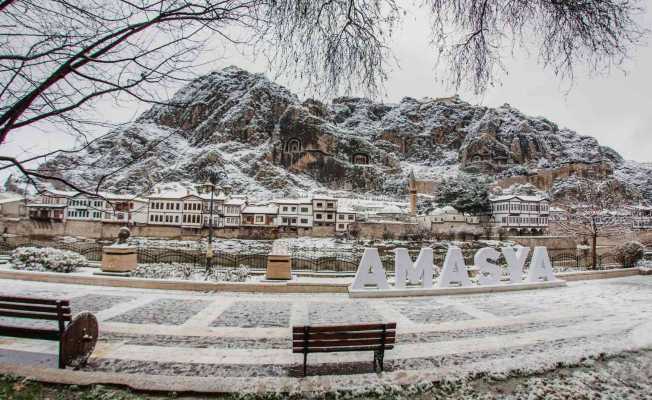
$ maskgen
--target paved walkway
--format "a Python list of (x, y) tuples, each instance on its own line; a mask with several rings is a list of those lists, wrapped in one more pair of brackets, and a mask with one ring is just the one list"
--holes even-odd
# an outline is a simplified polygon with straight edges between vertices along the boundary
[[(411, 384), (476, 372), (506, 372), (517, 368), (521, 370), (549, 368), (560, 362), (576, 362), (584, 357), (652, 346), (652, 276), (636, 276), (599, 281), (571, 282), (568, 287), (521, 292), (425, 298), (379, 299), (351, 299), (344, 295), (294, 295), (199, 293), (97, 287), (0, 280), (0, 294), (71, 298), (73, 312), (88, 310), (99, 316), (102, 337), (85, 371), (71, 375), (82, 381), (129, 383), (138, 388), (208, 391), (251, 391), (363, 389), (376, 385)], [(397, 347), (386, 354), (386, 373), (372, 373), (372, 353), (342, 353), (309, 355), (309, 378), (300, 378), (302, 356), (290, 353), (290, 329), (292, 325), (370, 322), (381, 320), (398, 322)], [(0, 337), (0, 364), (22, 364), (33, 370), (56, 367), (57, 343)]]

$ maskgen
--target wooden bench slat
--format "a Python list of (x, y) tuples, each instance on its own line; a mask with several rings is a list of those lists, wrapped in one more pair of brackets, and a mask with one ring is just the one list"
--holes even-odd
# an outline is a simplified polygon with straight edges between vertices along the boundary
[(62, 314), (60, 319), (58, 314), (27, 312), (14, 311), (4, 310), (0, 310), (0, 316), (22, 318), (57, 321), (61, 320), (66, 321), (71, 321), (71, 314)]
[[(396, 323), (388, 323), (386, 324), (378, 323), (368, 324), (342, 325), (327, 325), (309, 326), (308, 328), (310, 333), (315, 332), (335, 332), (358, 331), (371, 331), (382, 330), (384, 326), (385, 330), (392, 330), (396, 329)], [(294, 326), (293, 329), (293, 333), (300, 333), (304, 332), (304, 326)]]
[(52, 330), (40, 328), (35, 328), (14, 326), (4, 325), (0, 325), (0, 336), (8, 336), (15, 337), (32, 339), (51, 340), (56, 341), (60, 340), (61, 333), (57, 330)]
[[(27, 311), (32, 311), (46, 313), (58, 313), (58, 310), (56, 306), (44, 305), (35, 305), (14, 303), (0, 302), (0, 309), (5, 309)], [(61, 310), (64, 314), (72, 312), (69, 306), (62, 306)]]
[[(323, 339), (327, 340), (344, 339), (357, 339), (374, 338), (378, 338), (382, 337), (382, 331), (362, 331), (358, 332), (324, 332), (314, 333), (310, 332), (308, 335), (308, 339)], [(294, 333), (293, 336), (293, 340), (304, 340), (305, 335), (302, 333)], [(396, 336), (396, 331), (388, 331), (384, 334), (387, 338)]]
[[(382, 338), (375, 338), (373, 339), (364, 339), (342, 340), (311, 340), (307, 342), (305, 346), (302, 344), (306, 342), (301, 342), (297, 341), (293, 342), (293, 347), (305, 347), (309, 348), (326, 347), (342, 347), (357, 346), (378, 345), (382, 345), (383, 341)], [(394, 344), (394, 338), (388, 338), (385, 341), (386, 344)]]
[[(337, 347), (315, 348), (309, 348), (307, 353), (313, 353), (336, 352), (344, 352), (363, 351), (367, 351), (380, 350), (382, 346), (369, 346)], [(304, 348), (293, 348), (293, 353), (304, 353)], [(389, 350), (393, 349), (394, 345), (388, 345), (384, 347), (384, 350)]]
[(54, 299), (34, 298), (26, 297), (8, 296), (0, 296), (0, 301), (7, 302), (22, 303), (33, 304), (56, 305), (59, 301), (62, 306), (69, 306), (69, 300), (58, 300)]

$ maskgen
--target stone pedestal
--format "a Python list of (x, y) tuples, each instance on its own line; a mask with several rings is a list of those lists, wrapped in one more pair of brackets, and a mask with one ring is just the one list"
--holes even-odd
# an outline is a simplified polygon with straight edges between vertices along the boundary
[(271, 280), (292, 280), (291, 271), (291, 258), (289, 255), (287, 240), (282, 239), (278, 239), (273, 242), (271, 251), (268, 256), (266, 272), (266, 279)]
[(103, 252), (101, 264), (101, 268), (102, 272), (117, 273), (126, 273), (135, 270), (137, 266), (137, 249), (129, 246), (108, 246), (103, 248)]
[(292, 280), (291, 271), (291, 259), (289, 255), (272, 255), (268, 255), (266, 274), (266, 279), (271, 280)]

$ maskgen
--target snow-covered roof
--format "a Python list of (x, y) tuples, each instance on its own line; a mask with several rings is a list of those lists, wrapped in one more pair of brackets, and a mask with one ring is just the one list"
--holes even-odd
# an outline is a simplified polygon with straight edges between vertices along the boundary
[(337, 212), (339, 214), (355, 214), (355, 212), (352, 208), (348, 207), (338, 207)]
[[(225, 192), (220, 191), (219, 193), (214, 193), (213, 196), (213, 200), (216, 201), (222, 201), (227, 199), (227, 196), (223, 193)], [(202, 193), (197, 196), (205, 200), (210, 200), (211, 198), (211, 193)]]
[(449, 206), (445, 206), (443, 207), (437, 208), (433, 210), (429, 213), (429, 215), (433, 215), (452, 214), (459, 214), (459, 211), (454, 208), (455, 207)]
[(73, 191), (65, 191), (52, 189), (48, 189), (42, 192), (42, 194), (47, 197), (49, 193), (50, 194), (54, 196), (65, 197), (73, 197), (79, 194), (79, 192)]
[(307, 198), (300, 198), (296, 199), (288, 198), (283, 198), (279, 199), (275, 199), (271, 201), (271, 203), (276, 204), (311, 204), (312, 200), (313, 199)]
[(224, 204), (226, 205), (235, 206), (241, 206), (244, 204), (246, 204), (247, 200), (243, 198), (230, 198), (226, 200), (225, 200)]
[(4, 204), (19, 201), (24, 201), (24, 198), (18, 195), (13, 196), (0, 198), (0, 204)]
[(126, 201), (135, 201), (144, 202), (148, 201), (144, 198), (136, 196), (138, 195), (128, 194), (119, 194), (100, 192), (99, 195), (109, 201), (116, 200), (121, 201), (119, 200)]
[(563, 209), (558, 207), (551, 206), (549, 209), (550, 212), (564, 212), (567, 211)]
[(242, 213), (245, 214), (277, 214), (278, 208), (277, 206), (273, 205), (267, 205), (265, 206), (247, 206), (243, 208)]
[(518, 199), (522, 201), (535, 202), (539, 202), (544, 200), (548, 200), (547, 198), (543, 196), (521, 195), (502, 195), (500, 196), (496, 196), (489, 199), (491, 202), (504, 201), (515, 199)]
[(334, 201), (339, 199), (330, 196), (324, 195), (313, 195), (312, 198), (312, 200), (332, 200)]

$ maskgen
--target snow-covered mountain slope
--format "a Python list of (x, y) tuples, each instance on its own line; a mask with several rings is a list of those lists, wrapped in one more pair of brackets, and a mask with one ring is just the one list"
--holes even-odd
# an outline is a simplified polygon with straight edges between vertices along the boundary
[(177, 181), (193, 184), (206, 168), (223, 168), (234, 191), (262, 198), (322, 190), (370, 193), (399, 196), (405, 192), (405, 181), (410, 170), (414, 170), (418, 180), (435, 180), (463, 172), (489, 175), (494, 179), (543, 174), (577, 164), (602, 176), (613, 176), (625, 183), (637, 187), (652, 199), (652, 167), (624, 160), (615, 151), (601, 145), (592, 137), (579, 135), (544, 118), (527, 116), (507, 104), (494, 109), (470, 104), (458, 98), (423, 99), (403, 98), (399, 104), (384, 104), (361, 98), (341, 97), (328, 104), (311, 99), (303, 101), (283, 87), (258, 74), (252, 74), (236, 67), (229, 67), (196, 79), (174, 95), (173, 105), (153, 107), (128, 126), (119, 128), (83, 152), (59, 157), (43, 165), (44, 169), (65, 171), (63, 175), (81, 185), (93, 187), (102, 176), (109, 174), (102, 182), (102, 190), (141, 193), (158, 182)]

